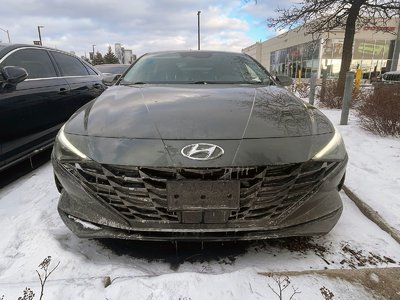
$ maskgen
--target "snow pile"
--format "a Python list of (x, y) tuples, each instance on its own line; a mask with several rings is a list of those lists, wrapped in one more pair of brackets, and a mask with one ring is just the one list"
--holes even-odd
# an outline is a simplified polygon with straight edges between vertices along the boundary
[(346, 176), (346, 185), (365, 202), (375, 210), (395, 229), (400, 230), (400, 139), (391, 137), (381, 137), (370, 133), (362, 129), (358, 125), (358, 118), (351, 112), (348, 125), (339, 125), (341, 110), (322, 110), (339, 130), (343, 137), (349, 156), (349, 161)]

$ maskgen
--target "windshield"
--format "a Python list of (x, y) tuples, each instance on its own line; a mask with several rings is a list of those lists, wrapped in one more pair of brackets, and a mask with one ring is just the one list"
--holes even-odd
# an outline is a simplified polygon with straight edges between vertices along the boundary
[(117, 64), (113, 65), (97, 65), (95, 66), (99, 71), (103, 73), (121, 74), (131, 65), (125, 64)]
[(141, 57), (123, 78), (120, 82), (121, 85), (155, 83), (196, 83), (200, 84), (225, 83), (272, 84), (271, 77), (268, 72), (255, 61), (246, 55), (231, 53), (194, 51), (192, 52), (163, 53), (149, 54)]

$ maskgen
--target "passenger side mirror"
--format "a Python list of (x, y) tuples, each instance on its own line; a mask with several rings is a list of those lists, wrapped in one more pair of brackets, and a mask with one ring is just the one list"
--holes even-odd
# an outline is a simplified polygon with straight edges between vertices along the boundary
[(115, 75), (113, 75), (105, 76), (102, 80), (103, 84), (107, 86), (111, 86), (122, 76), (119, 74)]
[(279, 83), (283, 86), (288, 86), (292, 85), (292, 83), (293, 81), (291, 77), (278, 75), (277, 74), (276, 79), (278, 82)]
[(27, 71), (23, 68), (15, 66), (6, 66), (1, 69), (1, 74), (4, 79), (6, 84), (15, 85), (25, 80), (28, 76), (28, 75)]

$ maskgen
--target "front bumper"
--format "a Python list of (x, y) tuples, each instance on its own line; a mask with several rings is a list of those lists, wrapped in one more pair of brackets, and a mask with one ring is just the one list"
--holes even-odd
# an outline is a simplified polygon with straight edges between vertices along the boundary
[(211, 241), (238, 240), (251, 240), (295, 236), (323, 235), (329, 232), (337, 222), (342, 212), (342, 204), (337, 188), (341, 183), (344, 176), (347, 159), (340, 163), (336, 163), (334, 167), (317, 188), (304, 199), (298, 203), (292, 205), (275, 219), (267, 218), (260, 218), (232, 220), (222, 223), (212, 223), (208, 224), (200, 223), (183, 224), (179, 221), (166, 219), (150, 220), (133, 220), (128, 218), (112, 205), (96, 195), (90, 187), (76, 177), (53, 157), (52, 158), (55, 174), (63, 189), (60, 199), (58, 208), (61, 218), (70, 230), (80, 237), (85, 238), (114, 238), (138, 240), (152, 240), (156, 241), (175, 240), (183, 240), (190, 241), (194, 240)]

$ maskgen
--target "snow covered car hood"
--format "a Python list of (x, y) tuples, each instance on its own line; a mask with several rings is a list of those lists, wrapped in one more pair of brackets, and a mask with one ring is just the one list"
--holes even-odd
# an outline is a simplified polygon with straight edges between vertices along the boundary
[(325, 116), (316, 109), (308, 106), (285, 89), (277, 86), (231, 85), (187, 85), (114, 86), (110, 88), (94, 101), (77, 112), (66, 125), (65, 132), (70, 134), (100, 137), (143, 139), (184, 140), (229, 140), (311, 136), (309, 135), (332, 133), (333, 127)]
[[(214, 85), (149, 86), (118, 86), (110, 88), (96, 100), (83, 107), (70, 119), (65, 128), (66, 137), (84, 153), (97, 162), (107, 164), (138, 166), (193, 167), (246, 166), (302, 162), (311, 159), (333, 137), (333, 128), (329, 120), (318, 110), (306, 104), (283, 88), (272, 86), (257, 87), (251, 86)], [(217, 159), (205, 161), (198, 161), (186, 158), (181, 154), (182, 148), (200, 142), (215, 144), (224, 149), (225, 154)]]

